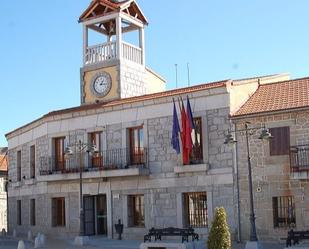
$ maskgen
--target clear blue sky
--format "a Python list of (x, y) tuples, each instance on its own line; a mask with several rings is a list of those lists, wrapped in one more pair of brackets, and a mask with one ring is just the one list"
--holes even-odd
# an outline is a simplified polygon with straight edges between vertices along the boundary
[[(168, 89), (175, 87), (175, 63), (179, 64), (179, 86), (187, 85), (186, 66), (190, 62), (192, 84), (214, 81), (231, 78), (239, 78), (284, 72), (290, 72), (293, 78), (309, 76), (309, 34), (308, 30), (309, 18), (309, 0), (251, 0), (201, 0), (197, 1), (173, 0), (169, 1), (163, 0), (139, 0), (138, 2), (151, 24), (146, 28), (146, 64), (168, 80)], [(91, 0), (54, 0), (42, 1), (36, 0), (18, 1), (0, 0), (0, 81), (1, 91), (0, 104), (1, 108), (0, 137), (0, 146), (6, 146), (4, 134), (41, 116), (50, 111), (79, 105), (79, 69), (82, 63), (82, 28), (77, 22), (79, 16)]]

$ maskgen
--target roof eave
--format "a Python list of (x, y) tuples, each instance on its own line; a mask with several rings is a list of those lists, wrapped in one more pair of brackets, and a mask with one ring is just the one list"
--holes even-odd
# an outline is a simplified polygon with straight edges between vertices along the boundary
[(230, 115), (230, 118), (233, 120), (238, 120), (246, 118), (250, 118), (264, 116), (274, 115), (278, 114), (287, 113), (295, 111), (297, 112), (309, 110), (309, 106), (305, 106), (303, 107), (297, 107), (285, 109), (269, 111), (258, 112), (246, 114), (232, 115)]
[[(166, 95), (158, 96), (153, 96), (161, 93), (157, 93), (140, 96), (128, 98), (127, 99), (128, 102), (120, 103), (116, 103), (113, 105), (109, 105), (103, 106), (99, 104), (90, 104), (91, 108), (88, 108), (91, 109), (107, 108), (111, 107), (124, 104), (135, 102), (151, 100), (151, 99), (158, 98), (170, 97), (176, 95), (180, 95), (190, 93), (207, 90), (215, 89), (219, 88), (226, 87), (227, 84), (231, 82), (231, 80), (221, 80), (223, 81), (212, 82), (189, 87), (186, 87), (162, 92), (160, 92), (165, 94)], [(33, 126), (36, 127), (40, 125), (41, 124), (37, 122), (43, 121), (46, 118), (52, 117), (58, 115), (64, 115), (70, 113), (74, 113), (80, 111), (89, 111), (87, 110), (89, 109), (83, 110), (80, 109), (80, 106), (76, 106), (78, 107), (74, 107), (61, 110), (55, 111), (50, 112), (36, 119), (31, 122), (13, 130), (13, 131), (6, 133), (5, 136), (7, 140), (11, 137), (10, 136), (19, 131), (27, 127), (36, 123), (38, 123), (39, 124)], [(212, 86), (208, 88), (203, 88), (199, 89), (198, 86), (202, 87), (204, 85), (209, 85), (207, 84), (212, 85)], [(136, 99), (134, 98), (143, 97), (147, 97), (148, 95), (148, 98), (142, 99)], [(187, 90), (187, 92), (180, 92), (183, 90)]]

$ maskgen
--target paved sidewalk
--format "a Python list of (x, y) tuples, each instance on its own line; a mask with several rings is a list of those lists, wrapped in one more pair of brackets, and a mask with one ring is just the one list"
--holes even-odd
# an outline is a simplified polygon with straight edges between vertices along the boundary
[[(66, 239), (53, 239), (46, 237), (46, 246), (42, 249), (75, 249), (79, 248), (88, 249), (139, 249), (139, 245), (143, 242), (136, 240), (125, 240), (121, 241), (117, 240), (112, 240), (102, 237), (90, 237), (89, 245), (82, 247), (78, 247), (73, 244), (74, 238)], [(14, 239), (9, 237), (3, 238), (0, 237), (0, 249), (16, 249), (18, 244), (18, 239)], [(283, 243), (262, 243), (263, 249), (285, 249), (285, 244)], [(245, 244), (233, 243), (233, 249), (245, 249)], [(28, 241), (24, 240), (26, 244), (26, 249), (33, 249), (34, 244), (33, 241)], [(303, 247), (306, 245), (301, 245), (299, 246)], [(305, 246), (309, 246), (308, 244)]]

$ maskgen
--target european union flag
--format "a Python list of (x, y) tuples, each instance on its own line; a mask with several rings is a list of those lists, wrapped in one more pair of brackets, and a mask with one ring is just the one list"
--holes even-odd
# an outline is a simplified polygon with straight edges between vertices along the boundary
[(173, 100), (174, 104), (173, 113), (173, 125), (172, 136), (171, 143), (174, 149), (176, 150), (177, 154), (180, 154), (180, 150), (179, 137), (180, 128), (178, 118), (175, 103)]

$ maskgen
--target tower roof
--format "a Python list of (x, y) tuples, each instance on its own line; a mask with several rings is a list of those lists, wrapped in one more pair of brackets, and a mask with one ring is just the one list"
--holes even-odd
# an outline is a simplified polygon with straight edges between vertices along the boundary
[(79, 22), (84, 22), (84, 21), (100, 17), (109, 15), (109, 14), (117, 12), (121, 12), (134, 18), (140, 21), (147, 26), (148, 22), (135, 0), (122, 0), (124, 1), (116, 0), (93, 0), (88, 7), (79, 18)]

